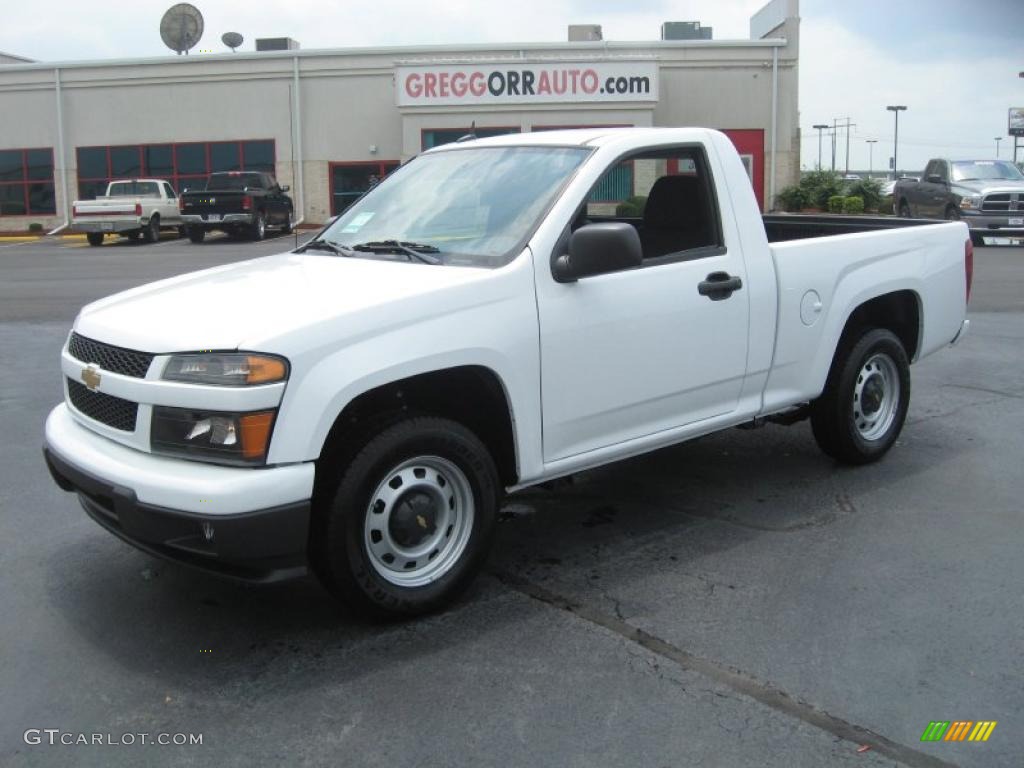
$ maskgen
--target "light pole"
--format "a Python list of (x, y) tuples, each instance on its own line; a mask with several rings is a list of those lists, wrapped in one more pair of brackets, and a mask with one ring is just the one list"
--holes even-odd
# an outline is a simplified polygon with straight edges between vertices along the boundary
[(894, 132), (893, 170), (893, 179), (898, 178), (898, 118), (899, 112), (907, 110), (907, 106), (903, 105), (887, 105), (886, 110), (894, 112), (895, 123)]
[(866, 142), (869, 146), (869, 171), (868, 178), (871, 179), (873, 172), (873, 146), (878, 140), (866, 140)]
[(1000, 144), (1002, 137), (995, 137), (994, 139), (996, 143), (996, 157), (998, 160), (999, 156), (999, 152)]
[(818, 170), (821, 171), (822, 136), (822, 130), (830, 128), (825, 124), (816, 124), (811, 127), (818, 131)]

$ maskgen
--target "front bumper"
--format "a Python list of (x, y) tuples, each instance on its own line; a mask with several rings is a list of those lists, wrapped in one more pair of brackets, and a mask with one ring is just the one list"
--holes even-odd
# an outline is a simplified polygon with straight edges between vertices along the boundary
[(104, 528), (144, 551), (235, 579), (267, 583), (297, 578), (307, 573), (306, 558), (314, 466), (310, 463), (263, 469), (221, 467), (149, 455), (107, 440), (76, 423), (64, 405), (59, 405), (47, 419), (45, 458), (55, 482), (64, 490), (77, 493), (86, 512)]
[[(186, 225), (193, 226), (199, 226), (207, 228), (217, 228), (224, 225), (236, 226), (239, 225), (251, 225), (253, 222), (253, 214), (249, 213), (230, 213), (222, 215), (214, 214), (182, 214), (181, 218)], [(217, 216), (218, 218), (211, 218), (211, 216)]]
[[(982, 235), (1005, 237), (1015, 237), (1024, 236), (1024, 225), (1015, 222), (1024, 222), (1024, 211), (1018, 212), (1011, 216), (1006, 214), (974, 213), (966, 211), (961, 211), (961, 220), (967, 224), (972, 233)], [(1011, 224), (1012, 219), (1015, 223)]]

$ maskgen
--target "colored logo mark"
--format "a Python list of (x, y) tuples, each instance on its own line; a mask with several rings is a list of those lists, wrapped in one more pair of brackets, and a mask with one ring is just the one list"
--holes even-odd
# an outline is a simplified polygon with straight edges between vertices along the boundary
[(988, 740), (997, 724), (997, 721), (931, 721), (922, 734), (921, 741), (926, 742), (949, 741), (975, 741), (982, 742)]

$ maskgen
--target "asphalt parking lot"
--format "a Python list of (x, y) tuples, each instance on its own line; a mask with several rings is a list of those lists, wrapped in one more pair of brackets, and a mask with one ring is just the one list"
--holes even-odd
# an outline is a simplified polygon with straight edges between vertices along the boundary
[[(135, 765), (712, 766), (1015, 766), (1024, 754), (1024, 691), (1020, 651), (1024, 630), (1024, 530), (1021, 501), (1024, 436), (1024, 247), (977, 248), (969, 337), (914, 367), (911, 412), (899, 443), (881, 464), (855, 469), (839, 467), (818, 452), (807, 425), (727, 432), (575, 477), (573, 483), (508, 498), (487, 572), (457, 607), (411, 624), (370, 625), (347, 618), (313, 581), (260, 589), (236, 585), (143, 555), (102, 530), (48, 478), (40, 453), (44, 416), (61, 395), (58, 352), (78, 308), (92, 299), (161, 277), (280, 251), (294, 240), (281, 238), (258, 243), (164, 241), (155, 245), (76, 246), (75, 241), (0, 244), (0, 616), (0, 765)], [(50, 728), (74, 734), (202, 733), (201, 746), (25, 744), (25, 730)], [(920, 742), (925, 727), (933, 720), (998, 721), (986, 743)]]

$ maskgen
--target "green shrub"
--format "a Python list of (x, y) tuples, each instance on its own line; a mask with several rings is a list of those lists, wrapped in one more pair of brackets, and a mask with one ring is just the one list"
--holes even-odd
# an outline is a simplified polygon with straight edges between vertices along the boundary
[(842, 194), (843, 190), (842, 182), (838, 174), (827, 171), (813, 171), (803, 175), (800, 181), (800, 188), (804, 191), (809, 205), (821, 209), (827, 209), (830, 198)]
[(846, 191), (847, 196), (858, 197), (862, 199), (864, 210), (877, 210), (881, 202), (881, 185), (876, 179), (863, 179), (854, 182), (849, 185)]
[(37, 222), (29, 223), (28, 231), (32, 233), (37, 233), (43, 231), (43, 225)]
[(792, 185), (785, 188), (777, 195), (776, 204), (784, 210), (791, 212), (799, 212), (808, 206), (808, 198), (806, 192), (798, 185)]
[(844, 210), (845, 197), (841, 195), (831, 195), (827, 201), (827, 210), (832, 213), (842, 213)]
[(647, 196), (635, 196), (627, 199), (616, 206), (615, 212), (617, 217), (630, 218), (641, 218), (647, 201)]
[(842, 212), (848, 214), (862, 214), (865, 209), (865, 202), (863, 198), (859, 196), (849, 196), (843, 199), (843, 203)]

